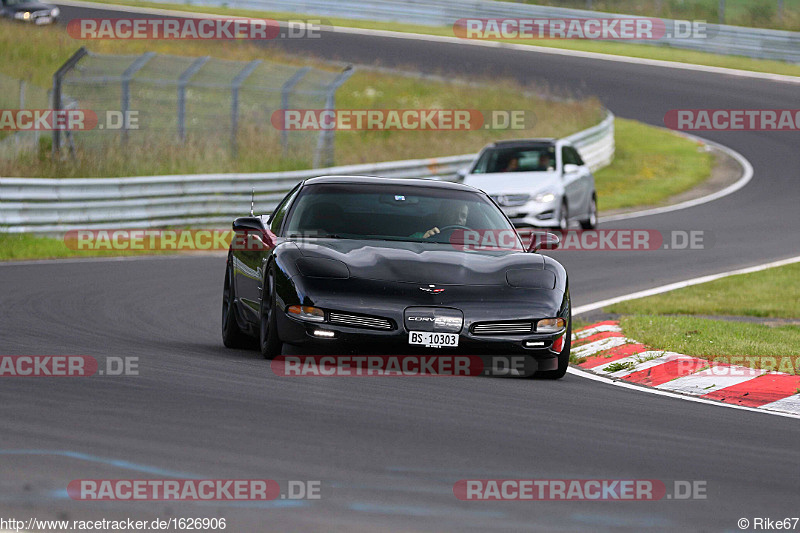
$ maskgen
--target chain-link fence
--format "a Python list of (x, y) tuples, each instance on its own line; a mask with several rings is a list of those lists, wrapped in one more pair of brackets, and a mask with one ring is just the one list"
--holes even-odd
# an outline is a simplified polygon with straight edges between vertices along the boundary
[[(46, 109), (50, 108), (48, 91), (43, 88), (33, 85), (26, 81), (7, 76), (0, 72), (0, 109), (6, 110), (29, 109)], [(7, 158), (13, 158), (22, 150), (26, 149), (30, 150), (39, 146), (40, 138), (43, 134), (38, 131), (21, 131), (17, 132), (10, 130), (0, 129), (0, 157)]]
[(273, 127), (272, 113), (281, 109), (333, 109), (335, 91), (350, 75), (353, 70), (329, 71), (308, 67), (298, 67), (258, 60), (248, 62), (202, 57), (181, 57), (148, 53), (132, 56), (94, 54), (81, 48), (55, 75), (53, 91), (56, 109), (83, 109), (97, 114), (98, 124), (94, 129), (55, 133), (54, 151), (58, 151), (65, 146), (71, 151), (102, 151), (112, 149), (154, 158), (178, 150), (225, 150), (242, 156), (267, 153), (296, 160), (303, 166), (321, 167), (333, 165), (333, 131), (284, 131)]

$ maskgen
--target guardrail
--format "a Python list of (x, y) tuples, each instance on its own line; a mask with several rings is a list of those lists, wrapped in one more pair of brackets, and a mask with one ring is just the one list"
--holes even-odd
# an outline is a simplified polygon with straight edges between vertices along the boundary
[[(288, 0), (189, 0), (194, 5), (223, 6), (242, 9), (310, 14), (320, 16), (408, 23), (430, 26), (451, 26), (458, 20), (464, 18), (574, 18), (625, 17), (630, 15), (603, 13), (593, 11), (487, 0), (335, 0), (304, 0), (300, 2)], [(800, 64), (800, 32), (773, 30), (714, 24), (706, 24), (708, 38), (663, 38), (656, 41), (628, 41), (640, 44), (663, 45), (727, 55), (737, 55), (755, 58), (781, 60)], [(667, 29), (674, 28), (674, 20), (664, 19)], [(169, 3), (184, 4), (186, 0), (164, 0)]]
[[(47, 179), (43, 178), (0, 178), (0, 232), (58, 234), (74, 229), (123, 228), (140, 228), (174, 226), (227, 226), (234, 217), (244, 215), (248, 210), (253, 188), (258, 212), (269, 212), (286, 193), (301, 180), (317, 176), (335, 174), (376, 175), (399, 178), (422, 178), (456, 181), (458, 170), (472, 161), (477, 154), (343, 166), (320, 169), (272, 173), (187, 175), (116, 178)], [(576, 147), (593, 171), (610, 163), (614, 154), (614, 116), (610, 112), (600, 124), (567, 137)]]

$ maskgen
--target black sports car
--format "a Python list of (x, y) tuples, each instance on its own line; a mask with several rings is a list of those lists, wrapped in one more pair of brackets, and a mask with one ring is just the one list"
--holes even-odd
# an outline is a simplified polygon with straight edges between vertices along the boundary
[(284, 343), (334, 354), (401, 350), (405, 353), (523, 354), (536, 363), (536, 377), (558, 379), (566, 373), (570, 350), (571, 310), (567, 272), (555, 259), (535, 253), (551, 237), (551, 247), (558, 244), (555, 236), (534, 240), (526, 247), (503, 212), (484, 192), (465, 185), (437, 181), (350, 176), (326, 176), (303, 181), (287, 194), (271, 215), (237, 218), (232, 225), (236, 235), (228, 255), (223, 294), (222, 327), (224, 345), (241, 348), (258, 338), (262, 354), (269, 359), (280, 354)]

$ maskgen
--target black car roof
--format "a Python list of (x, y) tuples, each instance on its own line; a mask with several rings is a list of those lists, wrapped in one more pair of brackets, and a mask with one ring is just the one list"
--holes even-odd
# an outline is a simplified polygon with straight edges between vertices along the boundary
[(429, 179), (405, 178), (386, 178), (375, 176), (333, 175), (328, 175), (307, 179), (304, 183), (308, 185), (324, 183), (358, 183), (381, 184), (397, 186), (413, 186), (444, 189), (458, 190), (474, 192), (480, 192), (479, 189), (463, 184)]

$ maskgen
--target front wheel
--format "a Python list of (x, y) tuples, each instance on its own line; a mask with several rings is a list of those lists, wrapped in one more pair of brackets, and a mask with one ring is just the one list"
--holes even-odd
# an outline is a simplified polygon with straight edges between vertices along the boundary
[(566, 231), (569, 226), (569, 212), (568, 207), (566, 202), (563, 202), (560, 209), (559, 216), (559, 229), (562, 231)]
[(281, 354), (282, 350), (282, 343), (278, 337), (277, 326), (276, 300), (274, 274), (269, 270), (263, 286), (260, 310), (260, 330), (259, 339), (260, 351), (265, 359), (271, 359)]
[(590, 205), (590, 210), (587, 218), (580, 222), (581, 228), (585, 230), (591, 230), (596, 229), (597, 225), (597, 206), (596, 197), (593, 196)]
[(240, 328), (236, 318), (235, 301), (235, 291), (232, 261), (229, 256), (226, 269), (223, 293), (222, 318), (222, 332), (223, 344), (228, 348), (246, 348), (252, 343), (251, 339)]
[(566, 331), (564, 334), (564, 345), (558, 357), (558, 367), (556, 370), (540, 371), (534, 373), (533, 377), (537, 379), (545, 379), (554, 380), (561, 379), (566, 374), (569, 364), (571, 344), (571, 316), (570, 316)]

